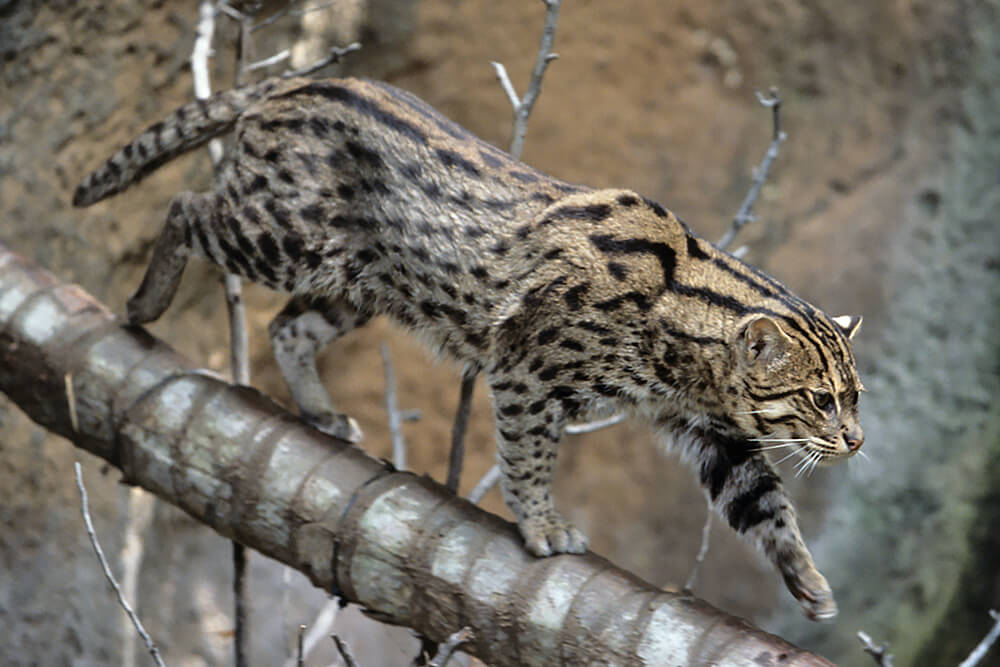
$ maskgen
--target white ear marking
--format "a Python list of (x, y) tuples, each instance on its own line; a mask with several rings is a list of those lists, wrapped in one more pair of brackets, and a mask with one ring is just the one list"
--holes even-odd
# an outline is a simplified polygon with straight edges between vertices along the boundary
[(841, 328), (845, 335), (850, 339), (852, 339), (858, 331), (863, 320), (863, 316), (857, 316), (844, 315), (840, 316), (834, 317), (831, 318), (834, 323)]

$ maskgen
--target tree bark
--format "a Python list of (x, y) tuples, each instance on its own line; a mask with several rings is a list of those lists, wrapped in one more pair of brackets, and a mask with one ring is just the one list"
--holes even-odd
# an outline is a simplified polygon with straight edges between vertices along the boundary
[(832, 664), (686, 594), (661, 591), (594, 554), (536, 559), (525, 552), (514, 526), (455, 496), (429, 478), (395, 470), (358, 449), (312, 430), (254, 389), (234, 386), (195, 366), (141, 328), (127, 327), (79, 287), (65, 284), (0, 244), (0, 390), (38, 423), (121, 469), (125, 481), (149, 490), (222, 534), (305, 573), (314, 584), (360, 605), (379, 620), (407, 626), (438, 642), (467, 625), (474, 637), (463, 649), (492, 665), (619, 664), (818, 665)]

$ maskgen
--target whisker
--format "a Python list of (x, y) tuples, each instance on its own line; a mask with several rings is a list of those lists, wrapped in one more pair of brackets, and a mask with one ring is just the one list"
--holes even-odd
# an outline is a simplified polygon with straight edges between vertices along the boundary
[(797, 454), (801, 454), (802, 449), (801, 447), (794, 450), (775, 463), (775, 465), (779, 465)]
[(741, 415), (764, 414), (769, 414), (775, 411), (767, 408), (763, 410), (759, 410), (740, 412), (734, 414)]
[(859, 449), (857, 453), (865, 460), (871, 462), (871, 458), (864, 451)]
[(759, 452), (790, 447), (801, 447), (800, 443), (794, 442), (787, 442), (789, 443), (784, 443), (755, 448), (757, 449), (753, 450)]

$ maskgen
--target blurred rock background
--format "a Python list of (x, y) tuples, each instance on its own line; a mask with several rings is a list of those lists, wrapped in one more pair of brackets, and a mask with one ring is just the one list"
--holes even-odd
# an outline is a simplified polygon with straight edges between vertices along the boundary
[[(859, 629), (891, 643), (899, 665), (957, 665), (991, 624), (985, 610), (1000, 606), (1000, 409), (1000, 229), (995, 212), (1000, 204), (1000, 2), (774, 0), (767, 3), (634, 0), (619, 3), (565, 0), (556, 39), (557, 53), (529, 125), (524, 160), (546, 172), (587, 185), (632, 187), (671, 208), (709, 240), (722, 235), (770, 138), (770, 117), (752, 94), (776, 85), (783, 95), (786, 142), (756, 210), (760, 218), (739, 237), (752, 261), (831, 313), (861, 313), (866, 320), (855, 346), (868, 392), (862, 406), (868, 456), (791, 483), (807, 539), (838, 597), (842, 614), (832, 624), (808, 624), (773, 572), (718, 523), (696, 592), (711, 602), (845, 665), (869, 665), (853, 634)], [(210, 165), (202, 151), (187, 155), (119, 197), (80, 212), (68, 206), (73, 186), (119, 145), (191, 97), (189, 59), (197, 20), (196, 2), (90, 2), (10, 0), (0, 3), (0, 240), (65, 278), (77, 282), (118, 311), (139, 281), (173, 193), (210, 186)], [(138, 609), (170, 665), (231, 663), (229, 543), (142, 492), (121, 487), (114, 472), (36, 427), (0, 396), (0, 664), (144, 664), (145, 659), (105, 583), (83, 532), (71, 462), (83, 458), (99, 534), (118, 572), (131, 569)], [(291, 46), (298, 65), (310, 61), (333, 44), (364, 43), (338, 72), (379, 78), (414, 92), (485, 140), (506, 147), (512, 112), (488, 62), (504, 62), (518, 90), (524, 91), (543, 23), (542, 2), (342, 0), (321, 11), (282, 19), (253, 37), (258, 58)], [(697, 552), (705, 510), (693, 474), (657, 450), (646, 426), (627, 423), (592, 435), (566, 438), (559, 461), (558, 503), (591, 536), (593, 549), (658, 585), (683, 586)], [(411, 468), (443, 480), (458, 383), (458, 369), (433, 360), (411, 338), (382, 320), (333, 344), (322, 363), (334, 399), (360, 421), (371, 453), (389, 454), (380, 342), (392, 348), (402, 408), (421, 410), (424, 419), (406, 427)], [(278, 664), (290, 654), (295, 627), (311, 621), (326, 595), (259, 556), (252, 559), (253, 664)], [(228, 357), (224, 301), (215, 268), (193, 261), (171, 309), (150, 329), (204, 365), (222, 370)], [(417, 647), (404, 629), (388, 631), (345, 610), (334, 629), (354, 645), (363, 665), (404, 665)], [(288, 398), (267, 344), (266, 327), (283, 298), (253, 287), (247, 289), (254, 385), (285, 402)], [(467, 491), (494, 461), (489, 398), (479, 384), (462, 489)], [(232, 82), (235, 25), (219, 18), (212, 86)], [(507, 515), (495, 490), (484, 506)], [(315, 654), (316, 665), (332, 660), (332, 645)], [(268, 2), (260, 16), (280, 10), (284, 3)]]

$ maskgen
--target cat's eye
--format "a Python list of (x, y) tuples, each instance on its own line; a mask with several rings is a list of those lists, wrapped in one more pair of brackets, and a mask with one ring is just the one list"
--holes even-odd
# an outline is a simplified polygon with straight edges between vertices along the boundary
[(818, 409), (824, 412), (830, 411), (834, 406), (833, 396), (829, 393), (824, 391), (816, 391), (812, 393), (813, 402)]

